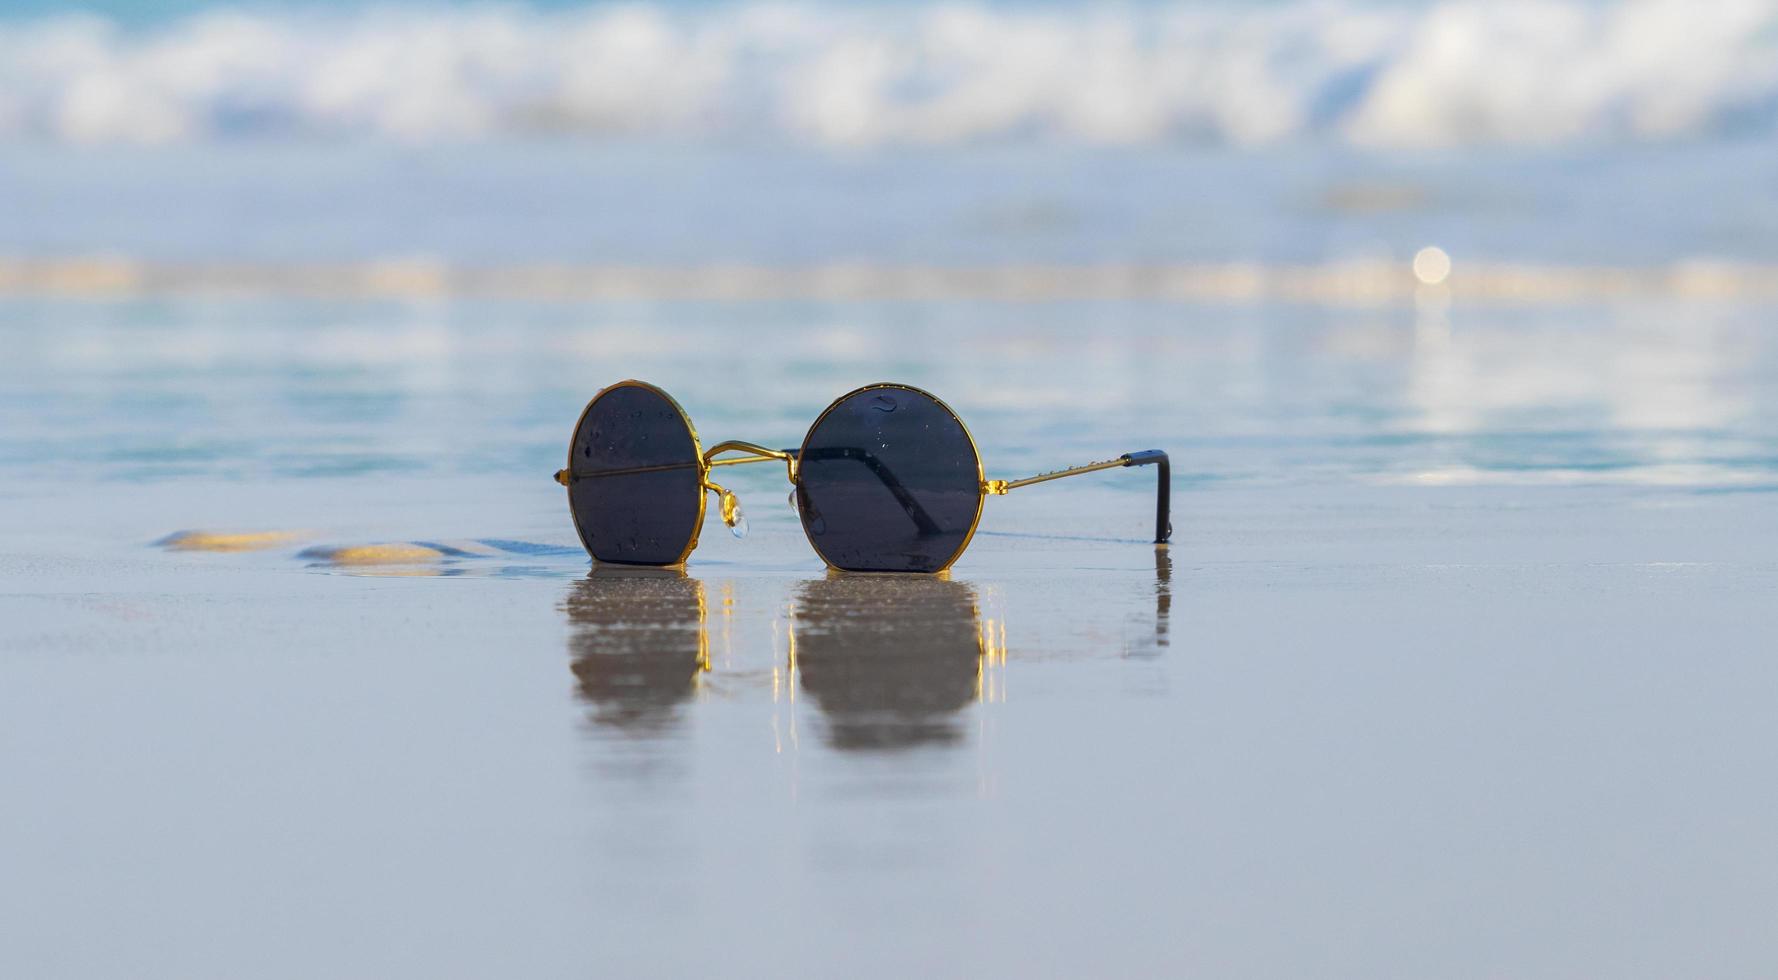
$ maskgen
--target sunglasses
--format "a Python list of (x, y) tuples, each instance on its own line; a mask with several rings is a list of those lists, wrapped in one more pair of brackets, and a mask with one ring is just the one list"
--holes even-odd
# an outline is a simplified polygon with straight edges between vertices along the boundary
[(586, 551), (599, 563), (665, 566), (682, 564), (697, 545), (709, 493), (717, 493), (722, 520), (741, 538), (747, 527), (736, 495), (710, 479), (717, 467), (781, 461), (794, 488), (792, 499), (810, 544), (830, 567), (848, 571), (937, 573), (948, 569), (966, 549), (978, 525), (986, 498), (1037, 483), (1118, 467), (1157, 465), (1158, 474), (1155, 543), (1163, 546), (1169, 538), (1170, 468), (1165, 452), (1149, 450), (1015, 480), (987, 480), (975, 444), (960, 418), (935, 396), (909, 385), (871, 384), (839, 397), (816, 418), (799, 448), (776, 450), (747, 442), (725, 441), (703, 451), (690, 418), (668, 394), (653, 385), (630, 379), (603, 389), (588, 403), (577, 422), (570, 445), (568, 466), (554, 476), (567, 489), (573, 522)]

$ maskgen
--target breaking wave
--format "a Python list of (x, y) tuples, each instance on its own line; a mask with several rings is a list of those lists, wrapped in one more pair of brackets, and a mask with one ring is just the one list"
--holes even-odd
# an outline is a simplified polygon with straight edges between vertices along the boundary
[(930, 3), (916, 6), (676, 5), (664, 3), (543, 10), (520, 7), (391, 8), (369, 12), (224, 8), (137, 28), (83, 15), (0, 23), (0, 138), (16, 141), (158, 143), (263, 137), (471, 140), (553, 135), (869, 147), (1007, 142), (1073, 145), (1260, 144), (1303, 140), (1396, 147), (1656, 141), (1771, 134), (1778, 130), (1778, 0), (1638, 0), (1610, 5), (1584, 0), (1448, 0), (1412, 6), (1373, 0), (1302, 0), (1284, 3), (1090, 8)]

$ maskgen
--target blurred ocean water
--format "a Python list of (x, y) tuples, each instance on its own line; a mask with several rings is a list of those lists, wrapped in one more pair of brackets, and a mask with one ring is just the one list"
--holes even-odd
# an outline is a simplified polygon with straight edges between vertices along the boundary
[(130, 482), (370, 481), (397, 476), (424, 478), (442, 503), (454, 481), (497, 480), (458, 511), (423, 510), (469, 534), (519, 536), (502, 523), (514, 489), (545, 495), (577, 411), (598, 387), (629, 376), (658, 382), (682, 400), (709, 443), (730, 437), (793, 446), (826, 402), (855, 386), (884, 379), (916, 383), (949, 400), (974, 429), (991, 474), (1006, 477), (1156, 445), (1174, 451), (1180, 491), (1411, 485), (1626, 486), (1693, 492), (1778, 489), (1778, 353), (1765, 304), (1677, 302), (1504, 307), (1333, 308), (1299, 304), (1108, 302), (529, 302), (449, 299), (397, 301), (210, 298), (132, 300), (12, 300), (0, 304), (0, 463), (14, 488), (36, 494), (96, 471)]
[(1696, 6), (1672, 1), (1324, 2), (1204, 4), (462, 4), (102, 5), (84, 13), (15, 3), (0, 18), (0, 327), (11, 355), (0, 367), (0, 458), (21, 485), (99, 464), (133, 479), (372, 478), (381, 473), (489, 476), (550, 467), (565, 419), (597, 387), (628, 375), (658, 381), (755, 438), (791, 441), (825, 401), (852, 385), (894, 377), (953, 396), (1015, 468), (1110, 452), (1107, 433), (1192, 451), (1185, 479), (1225, 485), (1615, 484), (1708, 491), (1772, 486), (1774, 346), (1766, 328), (1778, 284), (1778, 0)]
[(333, 4), (215, 7), (115, 5), (95, 16), (16, 6), (0, 30), (0, 136), (63, 142), (161, 143), (247, 136), (380, 137), (400, 140), (471, 139), (547, 133), (678, 138), (734, 143), (789, 141), (834, 147), (945, 146), (986, 142), (1141, 146), (1186, 143), (1248, 146), (1311, 140), (1380, 147), (1692, 140), (1771, 135), (1778, 123), (1778, 1), (1736, 0), (1700, 5), (1680, 0), (1387, 3), (1376, 0), (1297, 0), (1281, 3), (1070, 5), (1044, 3), (788, 4), (391, 5), (360, 11)]
[(454, 266), (886, 266), (1404, 263), (1429, 244), (1453, 255), (1459, 277), (1476, 262), (1633, 270), (1690, 263), (1772, 264), (1778, 248), (1778, 1), (1748, 0), (1700, 6), (1679, 1), (1327, 2), (1176, 4), (446, 4), (102, 5), (85, 12), (14, 3), (0, 25), (0, 260), (102, 256), (173, 264), (431, 262)]
[(1768, 140), (1649, 146), (1379, 152), (1321, 145), (1265, 148), (888, 148), (852, 153), (786, 146), (748, 148), (522, 139), (439, 146), (275, 140), (164, 146), (53, 146), (16, 141), (0, 144), (0, 259), (110, 256), (149, 262), (303, 264), (431, 261), (463, 267), (684, 267), (728, 264), (797, 268), (820, 265), (976, 267), (1001, 265), (1128, 266), (1250, 263), (1265, 267), (1352, 262), (1406, 263), (1420, 248), (1435, 244), (1450, 253), (1458, 281), (1479, 262), (1539, 268), (1642, 268), (1687, 263), (1778, 263), (1778, 143)]

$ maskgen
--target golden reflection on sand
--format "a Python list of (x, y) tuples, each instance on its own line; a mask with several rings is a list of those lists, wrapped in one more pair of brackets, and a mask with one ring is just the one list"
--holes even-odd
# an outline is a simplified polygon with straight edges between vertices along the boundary
[[(828, 572), (823, 577), (792, 583), (782, 616), (752, 641), (772, 645), (770, 687), (778, 749), (795, 748), (799, 698), (813, 705), (825, 744), (840, 751), (887, 751), (962, 744), (969, 730), (962, 720), (968, 706), (1007, 700), (1008, 627), (991, 592), (986, 603), (978, 586), (941, 576)], [(716, 690), (739, 691), (748, 685), (748, 638), (735, 636), (736, 601), (731, 583), (723, 583), (718, 596), (720, 665), (713, 664), (710, 607), (706, 583), (678, 568), (595, 565), (585, 578), (573, 583), (559, 605), (569, 624), (568, 651), (579, 697), (592, 706), (594, 723), (624, 737), (652, 738), (668, 734), (711, 670), (735, 674)], [(1172, 560), (1168, 548), (1155, 551), (1152, 655), (1167, 646), (1172, 599)]]
[(560, 605), (571, 629), (568, 647), (579, 696), (592, 706), (592, 721), (639, 737), (666, 732), (675, 721), (678, 707), (693, 695), (699, 675), (709, 667), (705, 583), (677, 569), (596, 565), (585, 578), (574, 583)]
[(300, 557), (341, 567), (422, 564), (438, 561), (446, 556), (441, 549), (414, 543), (398, 542), (367, 545), (307, 549)]
[(984, 657), (991, 649), (999, 660), (1005, 651), (1000, 626), (990, 635), (981, 617), (975, 587), (934, 576), (891, 576), (836, 573), (800, 584), (792, 597), (795, 668), (802, 689), (822, 712), (828, 744), (840, 750), (887, 750), (959, 743), (964, 735), (959, 712), (992, 691), (992, 680), (984, 685)]
[(306, 536), (306, 532), (296, 531), (268, 531), (232, 533), (190, 530), (173, 533), (155, 543), (168, 550), (231, 553), (264, 550), (296, 541)]

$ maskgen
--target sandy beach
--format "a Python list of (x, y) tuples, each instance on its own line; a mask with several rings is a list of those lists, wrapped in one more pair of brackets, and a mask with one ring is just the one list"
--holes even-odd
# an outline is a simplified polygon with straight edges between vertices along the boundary
[[(339, 980), (630, 977), (1768, 977), (1776, 960), (1778, 561), (1778, 0), (1537, 0), (715, 2), (220, 0), (0, 0), (0, 979)], [(1100, 470), (990, 496), (970, 547), (944, 576), (836, 574), (810, 548), (779, 464), (722, 468), (750, 531), (733, 537), (712, 507), (683, 568), (594, 566), (558, 482), (582, 408), (604, 386), (634, 377), (672, 393), (703, 441), (795, 447), (834, 398), (873, 381), (917, 385), (956, 410), (995, 482), (1159, 448), (1171, 456), (1173, 541), (1155, 548), (1155, 467)], [(956, 451), (913, 462), (957, 514), (972, 514), (978, 477), (948, 416), (928, 414)], [(677, 553), (639, 520), (611, 540)]]
[[(749, 971), (1057, 975), (1081, 973), (1659, 975), (1690, 970), (1707, 947), (1718, 975), (1754, 974), (1770, 952), (1758, 926), (1775, 896), (1766, 831), (1778, 802), (1758, 776), (1773, 740), (1765, 637), (1773, 630), (1771, 345), (1758, 310), (1692, 309), (1655, 323), (1639, 308), (1458, 310), (1430, 324), (1412, 304), (1361, 317), (1312, 308), (1172, 306), (408, 304), (274, 300), (7, 301), (0, 595), (0, 765), (7, 787), (6, 972), (34, 976), (570, 975)], [(1011, 475), (1156, 444), (1174, 453), (1176, 543), (1159, 554), (1147, 541), (1151, 480), (1118, 471), (993, 498), (976, 541), (946, 581), (830, 575), (806, 546), (776, 473), (734, 473), (753, 531), (737, 541), (713, 517), (685, 573), (590, 573), (550, 475), (582, 400), (607, 378), (650, 376), (679, 394), (705, 434), (791, 442), (828, 397), (877, 375), (925, 383), (968, 419), (992, 473)]]

